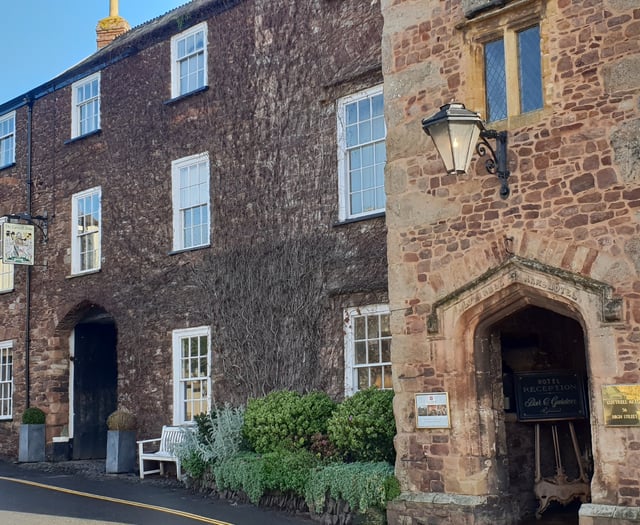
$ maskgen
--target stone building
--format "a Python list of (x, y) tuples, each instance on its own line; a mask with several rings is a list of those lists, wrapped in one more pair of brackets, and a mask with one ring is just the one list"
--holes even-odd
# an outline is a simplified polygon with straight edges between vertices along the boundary
[[(36, 222), (35, 266), (0, 266), (0, 454), (15, 454), (20, 413), (30, 404), (46, 411), (48, 439), (69, 437), (74, 458), (101, 454), (104, 417), (116, 406), (137, 412), (142, 434), (155, 433), (164, 422), (183, 423), (216, 401), (239, 400), (279, 387), (323, 388), (337, 398), (371, 384), (395, 389), (397, 473), (404, 493), (388, 509), (389, 523), (513, 524), (535, 515), (585, 525), (640, 523), (640, 352), (640, 230), (637, 211), (640, 206), (640, 11), (636, 0), (311, 0), (307, 2), (197, 0), (108, 41), (126, 27), (113, 11), (98, 28), (99, 51), (65, 73), (0, 107), (0, 214), (14, 224)], [(507, 133), (508, 192), (477, 152), (465, 172), (448, 172), (420, 122), (456, 100), (483, 117), (489, 129)]]
[[(383, 0), (383, 69), (388, 136), (386, 174), (389, 284), (396, 421), (397, 472), (404, 494), (389, 507), (390, 523), (510, 524), (539, 512), (543, 522), (555, 514), (556, 523), (607, 524), (640, 523), (640, 428), (636, 410), (640, 404), (640, 147), (640, 6), (636, 0), (516, 0), (510, 1), (464, 0)], [(474, 152), (466, 173), (448, 173), (421, 121), (455, 100), (483, 117), (489, 130), (506, 131), (510, 195), (502, 199), (500, 179), (485, 169), (485, 158)]]
[[(182, 424), (218, 403), (242, 401), (278, 388), (323, 389), (336, 398), (374, 383), (391, 388), (384, 210), (385, 126), (383, 112), (380, 4), (357, 0), (294, 2), (263, 0), (196, 0), (130, 30), (114, 9), (97, 26), (99, 49), (84, 61), (24, 95), (0, 104), (0, 215), (11, 228), (33, 226), (35, 265), (10, 264), (6, 254), (0, 272), (0, 455), (16, 457), (20, 416), (28, 405), (45, 410), (48, 447), (73, 458), (104, 457), (107, 414), (119, 407), (136, 413), (141, 437), (157, 434), (163, 424)], [(363, 361), (355, 354), (356, 342), (377, 349)]]

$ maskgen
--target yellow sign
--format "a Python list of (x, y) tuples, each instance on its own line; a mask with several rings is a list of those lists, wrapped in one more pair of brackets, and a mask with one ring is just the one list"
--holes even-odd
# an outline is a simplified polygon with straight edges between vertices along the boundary
[(603, 403), (605, 425), (610, 426), (640, 426), (640, 385), (636, 384), (630, 385), (607, 385), (602, 387)]

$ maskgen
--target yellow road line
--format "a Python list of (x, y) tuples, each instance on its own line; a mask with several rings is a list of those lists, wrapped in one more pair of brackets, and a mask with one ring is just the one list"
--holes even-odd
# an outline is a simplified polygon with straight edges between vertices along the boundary
[(160, 512), (174, 515), (214, 525), (234, 525), (230, 523), (198, 515), (191, 513), (154, 505), (105, 496), (82, 492), (70, 489), (24, 480), (11, 478), (0, 476), (0, 480), (12, 482), (59, 492), (94, 499), (116, 503)]

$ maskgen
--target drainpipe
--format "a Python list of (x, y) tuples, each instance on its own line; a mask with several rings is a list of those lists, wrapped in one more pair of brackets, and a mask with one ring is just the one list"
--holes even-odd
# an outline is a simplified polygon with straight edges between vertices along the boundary
[[(26, 399), (26, 408), (30, 408), (30, 320), (31, 298), (31, 265), (27, 265), (25, 288), (25, 306), (26, 310), (25, 323), (25, 377)], [(26, 194), (27, 216), (31, 218), (32, 204), (32, 124), (33, 98), (29, 96), (25, 99), (27, 106), (27, 153)]]

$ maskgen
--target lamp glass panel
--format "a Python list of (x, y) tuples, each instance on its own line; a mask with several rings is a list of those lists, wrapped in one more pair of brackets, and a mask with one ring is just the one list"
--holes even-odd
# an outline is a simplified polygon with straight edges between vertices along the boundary
[(429, 133), (433, 140), (436, 148), (445, 165), (446, 171), (450, 172), (455, 169), (452, 151), (452, 147), (449, 132), (449, 126), (447, 120), (442, 121), (434, 124), (429, 128)]
[(479, 135), (480, 129), (476, 122), (468, 121), (451, 122), (450, 127), (451, 147), (454, 166), (454, 170), (458, 172), (467, 172)]

